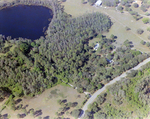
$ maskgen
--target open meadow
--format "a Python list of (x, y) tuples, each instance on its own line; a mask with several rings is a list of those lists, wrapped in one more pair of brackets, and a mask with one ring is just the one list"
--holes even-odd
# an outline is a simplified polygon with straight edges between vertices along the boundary
[[(72, 87), (60, 85), (58, 85), (50, 89), (48, 89), (41, 94), (36, 96), (32, 98), (20, 98), (15, 100), (16, 102), (15, 106), (18, 108), (19, 108), (20, 105), (22, 105), (22, 109), (18, 109), (14, 110), (16, 111), (11, 110), (8, 106), (3, 110), (1, 114), (7, 116), (8, 113), (12, 119), (17, 119), (17, 114), (22, 114), (22, 116), (25, 112), (23, 111), (25, 108), (28, 113), (30, 109), (31, 110), (34, 109), (34, 112), (37, 112), (37, 114), (32, 115), (29, 113), (26, 117), (25, 115), (24, 119), (31, 119), (41, 117), (44, 119), (49, 119), (47, 118), (54, 119), (52, 118), (57, 117), (55, 114), (62, 106), (58, 104), (58, 100), (63, 100), (65, 103), (66, 104), (70, 102), (73, 103), (77, 104), (76, 105), (75, 107), (70, 107), (70, 109), (68, 109), (68, 112), (70, 112), (74, 109), (76, 109), (81, 108), (82, 104), (82, 103), (85, 99), (85, 94), (79, 94), (76, 89), (73, 89)], [(62, 115), (62, 116), (66, 118), (73, 119), (70, 114), (66, 115), (66, 113)], [(1, 102), (0, 106), (2, 107), (3, 104)], [(4, 101), (3, 102), (4, 104)]]
[[(150, 24), (144, 24), (141, 19), (137, 21), (127, 12), (121, 13), (114, 8), (110, 8), (106, 7), (107, 8), (101, 7), (90, 6), (87, 2), (87, 4), (83, 4), (82, 5), (81, 0), (68, 0), (65, 2), (61, 4), (64, 5), (65, 12), (72, 15), (73, 17), (77, 17), (82, 15), (86, 13), (97, 12), (101, 12), (107, 14), (111, 19), (113, 23), (113, 24), (109, 32), (103, 34), (106, 35), (108, 38), (112, 34), (118, 37), (117, 38), (116, 41), (118, 42), (114, 45), (118, 46), (122, 45), (123, 42), (128, 39), (130, 42), (131, 40), (133, 44), (135, 49), (137, 49), (143, 52), (147, 52), (148, 53), (150, 51), (148, 47), (141, 45), (140, 41), (141, 42), (143, 40), (147, 42), (148, 40), (147, 36), (149, 35), (149, 32), (146, 30), (149, 25)], [(144, 31), (144, 33), (140, 35), (137, 34), (136, 31), (138, 28), (142, 28)], [(126, 28), (126, 26), (130, 28), (132, 30), (126, 31), (125, 26)], [(142, 12), (141, 13), (142, 15)]]

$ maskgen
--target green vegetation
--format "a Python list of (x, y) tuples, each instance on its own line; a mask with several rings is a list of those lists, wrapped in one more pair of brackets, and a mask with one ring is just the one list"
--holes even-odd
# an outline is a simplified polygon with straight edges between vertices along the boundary
[(137, 34), (141, 34), (140, 35), (144, 32), (144, 30), (140, 28), (138, 29), (137, 30)]
[(147, 11), (149, 7), (148, 2), (148, 0), (144, 0), (142, 6), (141, 4), (141, 9), (144, 13), (145, 12)]
[(143, 66), (142, 70), (136, 70), (130, 71), (132, 72), (128, 74), (127, 77), (122, 79), (116, 83), (108, 87), (107, 88), (107, 92), (104, 93), (98, 96), (94, 103), (90, 105), (89, 110), (93, 112), (92, 115), (86, 116), (86, 119), (90, 119), (91, 116), (95, 118), (93, 119), (104, 118), (115, 118), (119, 119), (134, 118), (140, 118), (142, 119), (148, 115), (150, 109), (149, 106), (150, 105), (149, 100), (149, 85), (150, 77), (149, 73), (150, 69), (150, 63), (149, 63), (144, 66)]
[(148, 31), (150, 32), (150, 27), (148, 27), (147, 30)]
[(71, 113), (72, 116), (76, 118), (78, 118), (81, 112), (81, 110), (77, 109), (75, 111), (74, 109)]
[[(65, 13), (63, 8), (57, 0), (55, 1), (40, 3), (39, 4), (49, 5), (50, 8), (53, 8), (54, 17), (48, 27), (46, 38), (42, 37), (34, 41), (27, 39), (19, 38), (17, 40), (0, 36), (0, 53), (2, 53), (0, 60), (0, 99), (5, 99), (4, 97), (11, 94), (12, 97), (8, 100), (6, 105), (9, 104), (13, 110), (15, 110), (13, 97), (30, 96), (34, 96), (41, 93), (46, 89), (62, 83), (62, 81), (69, 83), (76, 87), (79, 93), (83, 93), (84, 91), (93, 92), (103, 87), (107, 83), (119, 75), (135, 66), (150, 55), (135, 50), (131, 50), (132, 44), (129, 40), (124, 41), (121, 47), (115, 48), (112, 43), (114, 43), (117, 37), (115, 33), (111, 33), (109, 38), (101, 34), (108, 32), (112, 25), (110, 18), (104, 14), (98, 12), (85, 14), (84, 15), (72, 18), (69, 14)], [(144, 105), (149, 104), (145, 95), (147, 88), (143, 91), (136, 87), (142, 87), (142, 85), (150, 86), (146, 83), (149, 81), (149, 77), (144, 79), (144, 83), (140, 82), (138, 85), (139, 80), (143, 79), (144, 71), (132, 71), (127, 78), (108, 88), (107, 92), (98, 96), (95, 102), (89, 106), (89, 111), (86, 112), (85, 119), (116, 118), (120, 119), (132, 117), (144, 117), (147, 113), (148, 107)], [(81, 111), (78, 108), (70, 111), (70, 108), (74, 107), (73, 103), (71, 102), (66, 103), (59, 99), (58, 102), (61, 106), (55, 116), (63, 116), (63, 114), (69, 114), (76, 118), (80, 115)], [(131, 10), (130, 5), (134, 0), (122, 0), (120, 4), (124, 5), (117, 8), (121, 11), (125, 8), (137, 20), (142, 17), (135, 11)], [(119, 3), (118, 0), (103, 0), (103, 4), (107, 6), (115, 6)], [(141, 44), (145, 45), (150, 48), (150, 43), (148, 42), (141, 41)], [(130, 33), (130, 24), (129, 27), (124, 27), (125, 32)], [(146, 30), (138, 29), (136, 33), (141, 34)], [(99, 46), (97, 50), (93, 49), (97, 42)], [(91, 5), (96, 1), (93, 0), (88, 0)], [(55, 96), (57, 92), (55, 90), (50, 92)], [(147, 24), (147, 19), (143, 18), (143, 22)], [(29, 112), (34, 117), (34, 110)], [(21, 104), (17, 109), (22, 109)], [(22, 111), (27, 115), (27, 110)], [(18, 118), (20, 118), (22, 114), (18, 114)], [(96, 38), (95, 42), (91, 41)], [(138, 93), (139, 89), (142, 93)], [(141, 96), (139, 99), (136, 97)], [(133, 6), (137, 8), (137, 5)], [(138, 111), (135, 111), (136, 107)], [(86, 100), (82, 103), (84, 104)], [(63, 97), (63, 95), (59, 94)], [(49, 97), (45, 99), (51, 98)]]
[(123, 7), (122, 6), (118, 6), (117, 9), (122, 12), (123, 11)]
[(143, 18), (142, 20), (144, 24), (146, 24), (150, 22), (150, 19), (148, 18)]
[(126, 31), (132, 30), (130, 28), (126, 26), (126, 28), (125, 26)]
[(121, 4), (124, 6), (128, 6), (126, 5), (130, 4), (135, 0), (121, 0)]
[(26, 43), (21, 42), (23, 43), (19, 44), (19, 48), (23, 53), (27, 53), (29, 49), (29, 45)]
[(77, 118), (80, 114), (81, 110), (79, 109), (75, 109), (70, 112), (71, 107), (72, 108), (74, 108), (79, 104), (76, 102), (71, 103), (73, 102), (68, 102), (68, 104), (66, 99), (62, 100), (58, 99), (60, 100), (57, 100), (58, 104), (62, 106), (59, 108), (58, 112), (55, 113), (56, 116), (61, 116), (66, 113), (66, 114), (70, 115), (69, 114), (74, 117)]
[[(74, 77), (77, 77), (78, 81), (81, 77), (87, 81), (92, 78), (91, 73), (95, 71), (89, 68), (90, 64), (88, 62), (98, 56), (90, 54), (88, 50), (93, 49), (87, 45), (88, 40), (94, 37), (100, 33), (107, 32), (112, 25), (111, 21), (108, 16), (100, 13), (95, 13), (83, 15), (82, 17), (75, 18), (71, 18), (68, 14), (64, 13), (58, 1), (55, 1), (50, 4), (53, 7), (54, 17), (48, 29), (46, 38), (42, 37), (34, 42), (28, 39), (19, 38), (18, 40), (14, 40), (10, 38), (5, 39), (2, 35), (0, 38), (1, 45), (0, 47), (4, 53), (8, 55), (0, 57), (1, 62), (0, 75), (0, 87), (4, 87), (9, 89), (11, 93), (15, 96), (21, 96), (28, 95), (33, 96), (42, 92), (46, 89), (56, 85), (62, 82), (62, 80), (66, 82), (74, 83)], [(106, 47), (106, 43), (104, 49), (109, 52), (112, 50), (112, 46)], [(7, 41), (10, 45), (8, 49), (4, 48)], [(10, 50), (14, 44), (15, 46), (14, 50)], [(79, 92), (83, 92), (82, 86), (79, 90)], [(102, 58), (106, 63), (107, 64), (106, 58)]]
[(135, 3), (132, 5), (136, 8), (140, 7), (139, 6), (137, 3)]
[[(54, 1), (50, 4), (53, 7), (54, 17), (48, 28), (46, 38), (42, 37), (34, 42), (28, 39), (19, 38), (18, 40), (14, 40), (10, 38), (6, 40), (10, 45), (10, 49), (14, 46), (16, 47), (12, 50), (5, 50), (4, 48), (6, 41), (4, 37), (1, 37), (1, 47), (7, 55), (0, 58), (1, 61), (0, 66), (0, 87), (4, 87), (9, 89), (14, 96), (22, 96), (26, 95), (33, 96), (42, 92), (47, 88), (49, 88), (61, 83), (63, 81), (71, 83), (75, 87), (77, 87), (77, 91), (81, 93), (84, 91), (94, 92), (96, 90), (100, 88), (115, 77), (119, 75), (123, 72), (135, 66), (140, 62), (147, 58), (149, 56), (145, 54), (138, 53), (138, 51), (131, 50), (132, 46), (129, 41), (125, 41), (123, 47), (117, 48), (115, 52), (111, 53), (114, 48), (113, 44), (115, 37), (112, 33), (110, 40), (104, 36), (100, 35), (101, 34), (108, 31), (111, 27), (112, 23), (108, 16), (101, 13), (97, 13), (86, 14), (76, 18), (72, 18), (64, 12), (58, 1)], [(94, 46), (88, 46), (88, 42), (95, 37), (99, 37), (98, 39), (99, 47), (97, 51), (92, 50)], [(113, 63), (109, 62), (113, 59)]]
[(88, 0), (89, 4), (92, 5), (98, 1), (96, 0)]
[(119, 0), (102, 0), (103, 5), (110, 6), (108, 7), (113, 7), (117, 6), (117, 5), (119, 2)]

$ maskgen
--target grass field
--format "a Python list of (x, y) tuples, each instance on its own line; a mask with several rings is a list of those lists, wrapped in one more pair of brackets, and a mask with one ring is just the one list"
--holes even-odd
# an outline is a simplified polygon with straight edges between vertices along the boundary
[[(61, 106), (57, 103), (58, 98), (59, 99), (63, 100), (66, 99), (68, 104), (68, 102), (76, 102), (79, 104), (76, 107), (72, 108), (69, 109), (69, 112), (74, 109), (79, 108), (80, 108), (81, 105), (85, 98), (85, 94), (80, 94), (75, 90), (77, 89), (70, 88), (72, 87), (59, 85), (49, 89), (48, 89), (41, 94), (36, 96), (32, 98), (23, 98), (21, 102), (20, 103), (15, 106), (17, 106), (21, 104), (23, 104), (23, 106), (27, 106), (26, 108), (28, 112), (28, 110), (33, 108), (35, 110), (41, 110), (42, 112), (42, 114), (40, 116), (44, 118), (45, 117), (50, 117), (48, 118), (52, 119), (57, 116), (55, 116), (55, 111), (56, 113)], [(17, 119), (16, 115), (19, 113), (21, 114), (24, 113), (20, 110), (13, 111), (8, 108), (6, 108), (3, 112), (2, 110), (2, 115), (7, 114), (8, 114), (12, 117), (9, 119)], [(29, 115), (31, 114), (28, 114), (28, 115), (23, 118), (26, 119), (32, 119), (35, 118)], [(64, 115), (66, 114), (62, 115), (66, 118), (75, 119), (68, 115)], [(80, 97), (77, 96), (81, 95), (80, 96)], [(1, 103), (0, 105), (1, 107)]]
[[(91, 6), (87, 3), (88, 4), (83, 4), (82, 5), (81, 0), (68, 0), (65, 2), (61, 4), (64, 5), (65, 12), (69, 13), (70, 14), (74, 17), (77, 17), (86, 13), (97, 12), (101, 12), (106, 14), (110, 17), (113, 22), (113, 26), (112, 27), (108, 33), (103, 33), (108, 37), (110, 37), (111, 34), (113, 34), (118, 37), (117, 38), (116, 40), (117, 42), (117, 46), (121, 45), (127, 38), (130, 41), (132, 41), (135, 48), (143, 52), (147, 52), (147, 54), (150, 50), (147, 47), (140, 44), (140, 41), (143, 40), (147, 42), (148, 41), (147, 37), (149, 34), (150, 33), (146, 30), (149, 25), (147, 24), (143, 24), (142, 20), (136, 21), (134, 19), (129, 13), (125, 12), (126, 13), (121, 13), (113, 8), (105, 8), (101, 7), (97, 8), (98, 7)], [(138, 35), (136, 32), (136, 31), (138, 28), (142, 28), (144, 31), (145, 32), (141, 35)], [(131, 28), (131, 30), (130, 31), (126, 31), (125, 28), (127, 26)]]

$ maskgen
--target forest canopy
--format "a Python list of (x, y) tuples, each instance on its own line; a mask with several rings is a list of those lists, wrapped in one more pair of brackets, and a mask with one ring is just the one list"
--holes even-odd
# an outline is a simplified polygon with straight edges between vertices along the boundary
[(96, 100), (92, 103), (94, 104), (89, 105), (88, 112), (87, 110), (84, 119), (101, 119), (99, 118), (108, 119), (110, 118), (115, 119), (126, 119), (130, 118), (131, 119), (138, 118), (142, 119), (146, 117), (147, 119), (149, 112), (150, 108), (149, 107), (150, 103), (149, 98), (149, 93), (150, 87), (149, 89), (150, 75), (149, 76), (150, 68), (150, 63), (148, 63), (142, 67), (140, 70), (131, 70), (130, 74), (129, 72), (127, 76), (128, 77), (123, 78), (115, 83), (107, 87), (107, 90), (97, 96)]
[[(83, 70), (85, 70), (85, 76), (82, 76), (83, 80), (89, 76), (89, 70), (86, 68), (90, 58), (93, 55), (88, 51), (92, 48), (87, 45), (88, 40), (93, 37), (96, 37), (97, 35), (108, 31), (112, 24), (112, 23), (109, 17), (101, 13), (94, 13), (88, 14), (75, 18), (71, 18), (71, 16), (67, 14), (63, 11), (63, 8), (58, 1), (50, 1), (48, 5), (53, 9), (54, 17), (51, 22), (48, 29), (46, 38), (42, 37), (36, 40), (32, 41), (29, 39), (17, 38), (19, 39), (11, 39), (11, 37), (4, 38), (1, 34), (0, 39), (0, 47), (1, 51), (0, 62), (0, 87), (4, 87), (2, 89), (8, 88), (14, 96), (21, 96), (28, 95), (33, 96), (42, 92), (46, 89), (56, 85), (62, 82), (62, 80), (66, 82), (73, 82), (74, 77), (80, 77), (79, 74), (83, 74)], [(45, 4), (38, 1), (37, 0), (36, 4)], [(19, 4), (23, 3), (22, 1), (16, 2)], [(29, 2), (27, 1), (25, 3), (26, 4)]]
[[(124, 46), (117, 48), (113, 53), (114, 47), (112, 43), (115, 42), (115, 37), (113, 34), (110, 39), (102, 35), (105, 32), (109, 31), (112, 25), (110, 18), (106, 15), (98, 12), (90, 13), (74, 18), (69, 15), (65, 13), (63, 8), (57, 0), (54, 1), (50, 1), (49, 4), (52, 9), (54, 14), (48, 29), (46, 37), (41, 37), (38, 39), (33, 41), (29, 39), (17, 38), (19, 39), (11, 39), (11, 37), (4, 38), (1, 34), (0, 39), (0, 86), (3, 89), (9, 89), (12, 94), (17, 97), (20, 96), (33, 96), (42, 92), (46, 89), (54, 86), (63, 82), (70, 83), (74, 86), (77, 87), (77, 91), (81, 93), (84, 91), (93, 92), (100, 88), (107, 83), (125, 71), (130, 69), (148, 57), (150, 56), (135, 50), (131, 50), (131, 46), (130, 41), (126, 40), (123, 45)], [(95, 37), (98, 38), (99, 47), (96, 52), (93, 48), (94, 44), (91, 47), (88, 42)]]

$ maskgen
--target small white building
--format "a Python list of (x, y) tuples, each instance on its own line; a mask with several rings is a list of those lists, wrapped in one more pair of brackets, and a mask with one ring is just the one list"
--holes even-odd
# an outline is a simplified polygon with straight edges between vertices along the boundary
[(95, 4), (95, 6), (98, 6), (96, 7), (101, 6), (102, 2), (102, 0), (98, 0)]
[(94, 50), (97, 50), (99, 46), (99, 43), (98, 43), (94, 46)]

